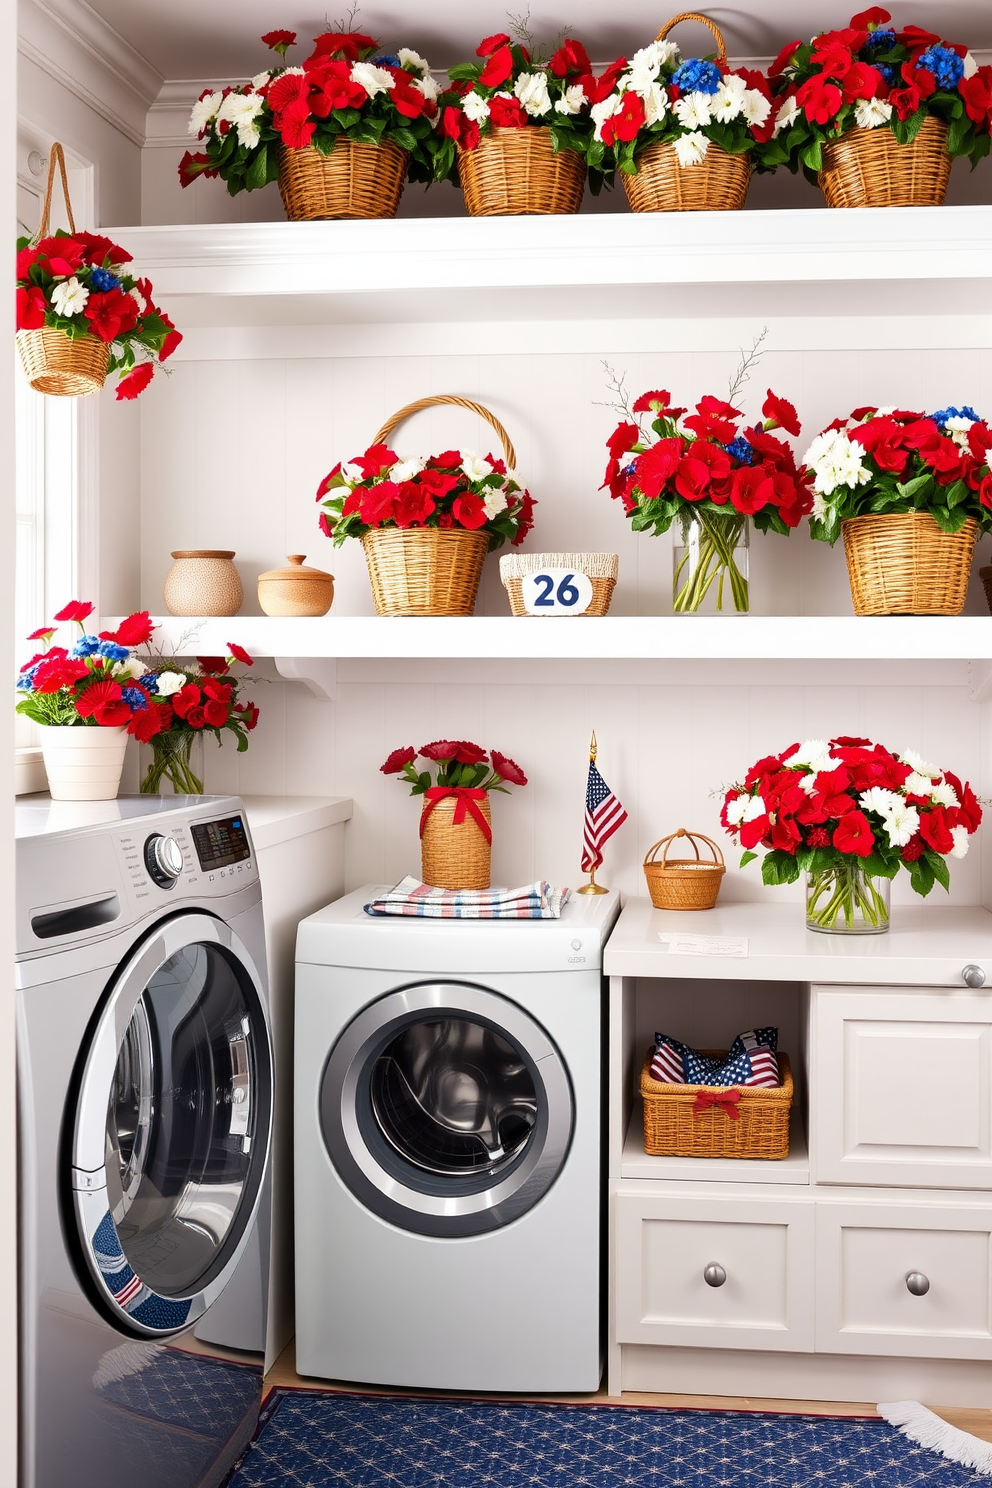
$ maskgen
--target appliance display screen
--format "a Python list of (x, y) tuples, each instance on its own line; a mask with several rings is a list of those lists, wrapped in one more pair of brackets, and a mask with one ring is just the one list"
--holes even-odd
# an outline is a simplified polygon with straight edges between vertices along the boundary
[(224, 867), (250, 858), (251, 850), (242, 817), (234, 817), (207, 823), (193, 824), (192, 829), (193, 841), (201, 868), (206, 869)]

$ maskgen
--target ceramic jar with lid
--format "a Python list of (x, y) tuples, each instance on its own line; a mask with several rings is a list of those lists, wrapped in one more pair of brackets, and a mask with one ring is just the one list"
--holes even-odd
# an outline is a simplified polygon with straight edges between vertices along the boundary
[(325, 615), (331, 607), (334, 593), (334, 576), (321, 570), (305, 566), (305, 555), (288, 555), (288, 567), (260, 574), (258, 581), (258, 599), (264, 614), (275, 617), (313, 617)]
[(182, 616), (229, 616), (237, 614), (243, 600), (243, 590), (240, 577), (233, 561), (235, 554), (230, 550), (178, 550), (171, 553), (174, 562), (166, 577), (163, 593), (166, 606), (172, 614)]

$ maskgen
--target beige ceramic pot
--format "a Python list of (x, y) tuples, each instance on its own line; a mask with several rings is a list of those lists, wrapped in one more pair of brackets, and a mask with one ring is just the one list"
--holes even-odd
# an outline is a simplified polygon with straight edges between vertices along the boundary
[(243, 601), (243, 590), (241, 580), (233, 561), (234, 550), (178, 550), (171, 553), (174, 563), (166, 577), (163, 593), (166, 606), (172, 614), (182, 616), (231, 616), (237, 613)]
[(321, 570), (305, 566), (305, 555), (288, 555), (288, 567), (260, 574), (258, 581), (258, 599), (264, 614), (276, 617), (315, 617), (325, 615), (332, 606), (334, 591), (334, 576)]

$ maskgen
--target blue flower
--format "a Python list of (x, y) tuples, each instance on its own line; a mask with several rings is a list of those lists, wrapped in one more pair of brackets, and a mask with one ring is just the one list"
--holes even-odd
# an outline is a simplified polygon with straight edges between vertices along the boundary
[(132, 687), (122, 689), (121, 698), (131, 708), (133, 712), (141, 711), (147, 708), (148, 704), (148, 700), (140, 688)]
[(158, 677), (156, 673), (152, 672), (147, 672), (138, 678), (139, 685), (150, 693), (157, 694), (158, 690)]
[(870, 32), (864, 47), (864, 51), (879, 51), (889, 48), (894, 44), (896, 37), (895, 30), (886, 28), (879, 28)]
[(965, 418), (977, 423), (979, 416), (970, 406), (966, 405), (960, 408), (950, 406), (930, 415), (934, 422), (941, 428), (945, 427), (949, 418)]
[(129, 649), (107, 640), (99, 640), (94, 650), (102, 657), (113, 662), (120, 662), (126, 660), (129, 655)]
[(381, 66), (389, 66), (399, 68), (400, 64), (398, 57), (391, 55), (384, 54), (373, 58), (374, 65)]
[(885, 64), (875, 63), (876, 70), (880, 73), (887, 84), (892, 85), (896, 78), (896, 72), (894, 67)]
[(16, 686), (17, 690), (31, 691), (33, 686), (33, 679), (38, 666), (35, 665), (20, 674)]
[(917, 68), (926, 68), (934, 74), (939, 89), (946, 92), (954, 89), (964, 74), (964, 63), (962, 58), (948, 48), (937, 45), (928, 49), (917, 60)]
[(725, 446), (727, 453), (741, 464), (749, 465), (753, 463), (754, 452), (752, 447), (745, 437), (740, 434), (734, 441)]
[(716, 94), (723, 76), (715, 63), (699, 59), (688, 59), (681, 64), (672, 77), (672, 83), (680, 89), (683, 94), (695, 91), (711, 94)]
[(90, 285), (99, 292), (104, 292), (120, 287), (121, 279), (107, 270), (99, 267), (94, 268), (90, 276)]
[(103, 643), (96, 636), (85, 634), (75, 643), (70, 653), (71, 657), (84, 658), (99, 653)]

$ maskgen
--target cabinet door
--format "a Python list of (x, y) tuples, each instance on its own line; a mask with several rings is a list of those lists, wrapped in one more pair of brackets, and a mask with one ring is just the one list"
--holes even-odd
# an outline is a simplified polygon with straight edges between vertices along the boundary
[(916, 1203), (817, 1201), (817, 1242), (816, 1350), (820, 1352), (984, 1360), (992, 1359), (992, 1207), (929, 1203), (921, 1197)]
[(814, 1182), (942, 1188), (986, 1188), (992, 1185), (992, 996), (961, 990), (868, 989), (814, 990), (813, 1039), (809, 1077), (811, 1112), (811, 1170)]
[(616, 1342), (727, 1348), (809, 1351), (812, 1347), (813, 1239), (813, 1206), (809, 1196), (769, 1199), (731, 1195), (689, 1196), (678, 1190), (653, 1190), (649, 1193), (619, 1192), (615, 1199)]

